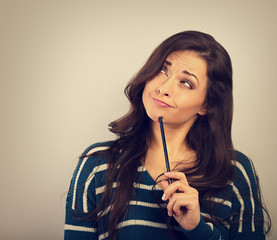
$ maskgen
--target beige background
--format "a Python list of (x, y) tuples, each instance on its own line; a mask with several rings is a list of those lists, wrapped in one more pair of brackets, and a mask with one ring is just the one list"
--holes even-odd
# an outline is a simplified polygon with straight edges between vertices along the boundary
[(190, 29), (203, 31), (211, 34), (230, 52), (234, 69), (234, 90), (235, 108), (233, 130), (234, 146), (253, 159), (260, 179), (264, 197), (272, 216), (274, 231), (269, 239), (277, 239), (276, 226), (277, 208), (276, 179), (276, 151), (277, 135), (276, 82), (277, 28), (276, 1), (259, 1), (247, 0), (241, 1), (213, 0), (205, 1), (171, 0), (109, 1), (105, 0), (55, 1), (0, 0), (0, 7), (0, 104), (1, 108), (0, 141), (0, 182), (1, 186), (0, 223), (0, 239), (63, 239), (64, 204), (69, 182), (79, 154), (92, 143), (113, 138), (107, 129), (108, 123), (124, 114), (128, 109), (128, 103), (123, 93), (126, 83), (141, 66), (152, 51), (162, 40), (177, 32)]

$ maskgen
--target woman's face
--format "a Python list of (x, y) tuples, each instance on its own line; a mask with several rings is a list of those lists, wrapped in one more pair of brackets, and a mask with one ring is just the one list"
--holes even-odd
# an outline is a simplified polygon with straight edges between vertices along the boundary
[(181, 125), (188, 125), (190, 128), (199, 115), (204, 115), (206, 112), (204, 104), (207, 90), (207, 64), (195, 51), (177, 51), (168, 56), (159, 74), (151, 80), (147, 82), (144, 89), (142, 98), (145, 109), (150, 119), (157, 121), (159, 116), (163, 117), (163, 121), (168, 124)]

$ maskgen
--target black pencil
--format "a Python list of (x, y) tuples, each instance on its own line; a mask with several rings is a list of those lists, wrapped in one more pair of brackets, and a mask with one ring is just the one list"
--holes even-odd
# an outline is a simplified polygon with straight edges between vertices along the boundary
[[(166, 166), (167, 172), (170, 172), (170, 168), (168, 156), (166, 143), (164, 130), (163, 125), (162, 117), (159, 117), (158, 119), (159, 121), (161, 134), (162, 138), (163, 146), (164, 153)], [(168, 182), (170, 185), (172, 182), (172, 181), (169, 177)]]

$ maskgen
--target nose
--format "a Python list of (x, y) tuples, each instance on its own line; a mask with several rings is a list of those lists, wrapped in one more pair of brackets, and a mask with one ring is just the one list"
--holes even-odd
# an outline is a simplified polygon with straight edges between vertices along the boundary
[(175, 82), (173, 77), (171, 77), (167, 79), (162, 83), (161, 84), (157, 89), (157, 92), (159, 95), (163, 95), (167, 97), (171, 97), (174, 92), (175, 87), (174, 84)]

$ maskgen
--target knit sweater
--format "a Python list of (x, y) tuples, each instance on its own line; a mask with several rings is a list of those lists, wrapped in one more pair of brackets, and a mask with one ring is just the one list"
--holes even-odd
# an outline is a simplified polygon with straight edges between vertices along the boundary
[[(260, 194), (257, 186), (255, 172), (251, 160), (241, 153), (236, 151), (236, 161), (233, 161), (237, 169), (234, 181), (217, 193), (209, 200), (213, 205), (218, 217), (225, 219), (233, 219), (231, 226), (228, 222), (221, 224), (213, 224), (207, 220), (210, 216), (200, 203), (201, 213), (201, 219), (198, 225), (193, 229), (189, 231), (181, 228), (173, 218), (171, 222), (174, 230), (172, 231), (175, 239), (195, 239), (199, 240), (224, 239), (241, 239), (245, 240), (250, 239), (265, 239), (263, 226), (257, 223), (257, 219), (263, 219), (262, 209), (256, 200)], [(86, 217), (98, 206), (101, 196), (105, 190), (105, 178), (107, 167), (107, 156), (102, 154), (93, 155), (93, 153), (100, 152), (109, 148), (109, 143), (99, 143), (91, 146), (84, 152), (84, 156), (91, 155), (90, 157), (80, 158), (73, 175), (67, 197), (64, 239), (66, 240), (107, 239), (108, 235), (107, 230), (107, 225), (110, 207), (105, 210), (104, 216), (97, 222)], [(137, 175), (140, 176), (135, 178), (133, 194), (126, 214), (119, 222), (117, 226), (118, 231), (116, 239), (149, 240), (157, 239), (162, 240), (169, 240), (170, 236), (163, 213), (166, 208), (166, 203), (161, 200), (163, 192), (155, 182), (144, 167), (140, 165), (137, 170)], [(117, 186), (115, 181), (113, 188)]]

